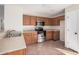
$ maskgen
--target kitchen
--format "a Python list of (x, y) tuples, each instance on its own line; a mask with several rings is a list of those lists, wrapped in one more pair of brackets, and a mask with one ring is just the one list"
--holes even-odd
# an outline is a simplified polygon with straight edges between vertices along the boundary
[[(49, 4), (51, 5), (47, 4), (41, 4), (35, 5), (37, 4), (32, 5), (34, 4), (16, 5), (8, 5), (6, 4), (1, 6), (3, 6), (3, 14), (5, 14), (1, 17), (3, 17), (4, 27), (4, 31), (2, 31), (1, 36), (2, 37), (5, 33), (10, 33), (6, 35), (11, 35), (7, 38), (1, 38), (0, 43), (1, 47), (0, 45), (0, 54), (7, 55), (61, 55), (78, 54), (75, 52), (71, 50), (75, 50), (73, 49), (74, 48), (70, 49), (68, 43), (70, 44), (72, 42), (67, 42), (70, 41), (66, 39), (67, 33), (66, 34), (67, 28), (64, 26), (67, 25), (68, 27), (67, 23), (64, 22), (68, 20), (66, 19), (68, 15), (69, 14), (65, 14), (71, 9), (69, 8), (73, 9), (71, 8), (73, 7), (68, 8), (69, 6), (73, 6), (74, 5), (58, 4)], [(19, 31), (20, 33), (20, 34), (18, 33)], [(75, 34), (77, 34), (76, 32)], [(74, 10), (74, 7), (73, 8)], [(3, 32), (3, 35), (2, 34)]]
[[(23, 25), (24, 25), (24, 27), (26, 27), (23, 34), (24, 34), (24, 37), (26, 41), (26, 44), (31, 44), (36, 42), (38, 42), (38, 33), (36, 32), (42, 31), (45, 32), (45, 35), (44, 36), (45, 36), (45, 39), (43, 39), (43, 42), (44, 40), (53, 40), (56, 41), (56, 40), (59, 40), (60, 37), (59, 37), (60, 36), (60, 33), (59, 32), (60, 32), (60, 29), (58, 28), (58, 29), (50, 29), (49, 27), (47, 30), (45, 26), (52, 27), (52, 26), (55, 26), (56, 27), (56, 26), (60, 26), (60, 21), (62, 21), (63, 20), (64, 21), (64, 15), (63, 16), (55, 17), (55, 18), (38, 17), (38, 16), (27, 16), (27, 15), (23, 15)], [(40, 30), (40, 28), (38, 30), (35, 30), (35, 27), (37, 26), (36, 23), (37, 21), (41, 21), (45, 23), (45, 25), (40, 25), (43, 26), (43, 30)], [(40, 26), (38, 25), (38, 26)], [(29, 28), (31, 28), (29, 29)], [(36, 26), (35, 26), (36, 25)]]
[[(42, 44), (46, 42), (46, 41), (49, 42), (52, 41), (53, 42), (54, 41), (55, 42), (60, 40), (60, 22), (65, 20), (64, 17), (65, 19), (64, 15), (52, 18), (44, 17), (35, 16), (23, 15), (23, 23), (24, 29), (23, 33), (25, 41), (26, 44), (28, 48), (26, 48), (29, 50), (27, 54), (32, 54), (36, 53), (34, 54), (38, 54), (38, 53), (33, 52), (35, 53), (32, 52), (32, 53), (29, 53), (30, 49), (32, 51), (33, 48), (29, 49), (28, 49), (29, 47), (30, 46), (35, 44)], [(41, 54), (45, 54), (42, 52), (42, 50), (40, 51), (43, 53), (39, 53)], [(45, 53), (48, 54), (52, 54), (50, 53)], [(62, 40), (62, 36), (61, 34), (61, 38)], [(48, 47), (45, 48), (50, 49)], [(48, 43), (45, 45), (50, 44)], [(64, 31), (63, 34), (64, 36)], [(56, 53), (51, 53), (54, 54)], [(40, 46), (42, 45), (38, 45)], [(38, 49), (37, 47), (36, 49)], [(62, 34), (62, 31), (61, 32)], [(43, 48), (43, 45), (42, 46)]]

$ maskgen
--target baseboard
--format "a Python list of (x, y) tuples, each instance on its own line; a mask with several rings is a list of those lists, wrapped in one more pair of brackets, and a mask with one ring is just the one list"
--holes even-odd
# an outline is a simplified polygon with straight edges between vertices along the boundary
[(27, 53), (27, 49), (25, 48), (23, 49), (14, 51), (3, 54), (4, 55), (26, 55)]

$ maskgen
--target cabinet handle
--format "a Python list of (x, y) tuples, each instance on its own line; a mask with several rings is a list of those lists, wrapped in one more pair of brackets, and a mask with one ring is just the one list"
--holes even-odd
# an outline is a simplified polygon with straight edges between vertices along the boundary
[(77, 34), (76, 31), (75, 34)]

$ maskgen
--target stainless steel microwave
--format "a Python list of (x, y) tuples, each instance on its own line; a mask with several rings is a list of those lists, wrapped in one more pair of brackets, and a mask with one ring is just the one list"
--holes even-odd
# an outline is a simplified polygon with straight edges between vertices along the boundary
[(44, 26), (44, 22), (42, 21), (37, 21), (36, 24), (36, 26)]

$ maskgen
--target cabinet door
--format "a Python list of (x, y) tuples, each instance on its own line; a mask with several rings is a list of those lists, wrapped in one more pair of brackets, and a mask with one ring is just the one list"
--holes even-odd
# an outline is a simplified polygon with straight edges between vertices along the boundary
[(48, 18), (45, 18), (45, 25), (48, 26), (49, 25), (49, 21)]
[(56, 25), (60, 25), (60, 21), (61, 17), (57, 17), (55, 21), (56, 23)]
[(53, 26), (57, 24), (56, 21), (56, 19), (52, 19), (52, 24)]
[(32, 40), (31, 36), (31, 33), (23, 33), (26, 45), (32, 44), (31, 43), (31, 38)]
[(47, 26), (51, 26), (52, 24), (52, 20), (50, 18), (46, 18), (45, 21), (45, 25)]
[(57, 20), (57, 24), (59, 27), (60, 23), (60, 19)]
[(31, 16), (31, 25), (36, 25), (36, 20), (37, 22), (36, 16)]
[(46, 40), (50, 40), (53, 39), (52, 35), (52, 31), (46, 31)]
[(51, 22), (52, 22), (52, 25), (57, 26), (61, 25), (60, 24), (60, 19), (58, 18), (53, 18)]
[(55, 41), (60, 39), (60, 31), (53, 31), (53, 40)]
[(50, 23), (47, 25), (52, 26), (52, 21), (49, 17), (48, 22)]
[(24, 15), (23, 16), (23, 25), (30, 25), (31, 21), (30, 18), (30, 16)]
[(32, 32), (32, 43), (37, 43), (38, 42), (37, 33), (38, 32)]

